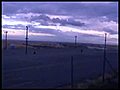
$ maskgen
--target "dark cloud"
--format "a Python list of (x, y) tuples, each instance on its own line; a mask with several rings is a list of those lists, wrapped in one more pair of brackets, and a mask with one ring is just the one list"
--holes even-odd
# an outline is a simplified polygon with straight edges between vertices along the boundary
[(49, 25), (48, 22), (59, 23), (61, 23), (59, 24), (64, 26), (67, 25), (80, 26), (84, 26), (85, 24), (86, 23), (82, 23), (79, 21), (75, 21), (75, 20), (71, 18), (72, 19), (67, 18), (69, 19), (64, 19), (56, 18), (50, 19), (50, 17), (46, 15), (43, 14), (39, 16), (35, 16), (31, 18), (31, 21), (36, 21), (41, 23), (41, 25), (47, 25), (48, 26)]
[(13, 29), (20, 30), (18, 29), (23, 29), (24, 31), (25, 27), (25, 26), (21, 24), (17, 24), (19, 25), (5, 25), (1, 26), (4, 28)]
[(51, 20), (55, 23), (60, 23), (60, 25), (67, 25), (80, 26), (84, 26), (85, 24), (86, 23), (82, 23), (78, 21), (76, 21), (73, 19), (64, 19), (54, 18)]
[(46, 14), (44, 13), (52, 14), (56, 14), (54, 13), (58, 10), (56, 10), (58, 6), (54, 3), (53, 4), (41, 2), (36, 2), (38, 3), (34, 2), (2, 2), (2, 8), (3, 12), (2, 13), (6, 15), (9, 14), (15, 14), (19, 12), (19, 13), (22, 12), (26, 13), (30, 12), (37, 13), (41, 13)]
[(42, 20), (41, 25), (45, 26), (49, 26), (49, 23), (45, 21), (43, 21)]
[(95, 38), (98, 37), (102, 37), (100, 36), (87, 34), (83, 34), (81, 35), (88, 38), (91, 37)]
[(33, 21), (39, 20), (50, 21), (50, 18), (46, 15), (43, 14), (39, 16), (32, 16), (31, 19)]
[(33, 16), (31, 17), (31, 21), (32, 21), (40, 22), (40, 26), (41, 25), (49, 26), (49, 23), (48, 22), (52, 20), (47, 16), (43, 14), (39, 16)]
[(15, 14), (18, 13), (18, 10), (23, 10), (25, 12), (24, 10), (27, 5), (27, 4), (22, 3), (22, 4), (18, 2), (19, 3), (15, 2), (17, 3), (9, 2), (2, 2), (2, 14), (7, 15)]
[(90, 3), (66, 3), (60, 6), (60, 8), (65, 12), (70, 15), (78, 15), (90, 17), (94, 17), (107, 16), (109, 19), (117, 21), (116, 20), (118, 19), (115, 17), (118, 17), (118, 3), (105, 3), (107, 4), (103, 3), (92, 3), (94, 4)]
[(51, 20), (55, 23), (60, 23), (62, 21), (58, 18), (54, 18)]
[[(37, 2), (22, 2), (24, 3), (16, 2), (2, 2), (2, 15), (13, 16), (17, 14), (21, 13), (25, 14), (30, 12), (34, 14), (37, 13), (42, 15), (38, 16), (33, 16), (31, 19), (31, 21), (38, 22), (42, 25), (48, 26), (50, 25), (54, 25), (54, 27), (58, 23), (61, 25), (65, 26), (69, 25), (76, 26), (85, 26), (88, 30), (93, 27), (91, 25), (90, 28), (85, 25), (87, 24), (82, 22), (84, 22), (84, 20), (94, 18), (97, 20), (100, 18), (98, 17), (106, 16), (109, 20), (107, 21), (113, 21), (118, 22), (118, 4), (117, 2), (111, 3), (74, 3), (63, 3), (65, 2), (59, 3), (54, 3), (50, 2), (46, 3), (42, 2), (41, 3)], [(56, 35), (55, 37), (51, 37), (52, 39), (50, 40), (73, 41), (72, 40), (74, 41), (74, 35), (78, 35), (80, 43), (81, 42), (102, 42), (102, 37), (100, 38), (101, 37), (94, 35), (82, 34), (75, 32), (77, 33), (71, 32), (64, 32), (57, 30), (52, 29), (34, 28), (32, 25), (29, 30), (31, 32), (38, 32), (52, 34)], [(21, 25), (3, 25), (3, 28), (13, 28), (17, 30), (21, 29), (25, 30), (25, 26)], [(55, 16), (64, 15), (70, 16), (73, 18), (64, 19), (58, 18), (54, 18), (52, 19), (46, 14), (51, 15), (57, 15)], [(105, 31), (111, 34), (117, 34), (117, 31), (115, 31), (110, 29), (104, 28), (103, 31)], [(83, 21), (75, 21), (75, 19), (79, 19), (79, 15), (81, 17), (83, 16)], [(47, 38), (49, 37), (44, 37), (44, 39), (49, 40), (51, 39)], [(22, 18), (20, 18), (25, 16), (18, 16), (22, 21)], [(16, 17), (15, 20), (17, 21)], [(10, 18), (11, 19), (13, 20), (14, 19)], [(8, 20), (10, 20), (9, 19), (5, 19)], [(84, 29), (84, 27), (81, 28)], [(41, 40), (43, 40), (42, 37)], [(95, 23), (97, 22), (92, 22)], [(36, 37), (39, 39), (37, 36)], [(104, 20), (103, 21), (104, 23)], [(18, 28), (19, 27), (21, 28)], [(34, 40), (34, 37), (33, 38)]]
[(103, 31), (105, 31), (111, 34), (117, 34), (117, 31), (111, 30), (113, 29), (103, 28)]
[(81, 21), (76, 21), (73, 19), (68, 19), (67, 24), (70, 24), (76, 26), (84, 26), (86, 24), (84, 23), (79, 22)]
[(10, 28), (11, 26), (15, 26), (13, 25), (4, 25), (1, 27), (6, 28)]
[[(5, 14), (5, 15), (9, 13), (9, 14), (18, 13), (19, 10), (22, 10), (20, 11), (25, 13), (27, 12), (40, 13), (45, 14), (45, 13), (49, 14), (64, 15), (81, 16), (93, 17), (106, 16), (111, 20), (117, 21), (118, 13), (118, 4), (117, 2), (109, 3), (68, 3), (70, 2), (66, 3), (54, 3), (50, 2), (48, 3), (40, 2), (42, 3), (36, 2), (38, 3), (33, 2), (29, 3), (31, 2), (25, 2), (21, 3), (17, 2), (16, 3), (10, 2), (6, 3), (7, 2), (2, 3), (3, 14)], [(24, 9), (26, 8), (27, 10)]]

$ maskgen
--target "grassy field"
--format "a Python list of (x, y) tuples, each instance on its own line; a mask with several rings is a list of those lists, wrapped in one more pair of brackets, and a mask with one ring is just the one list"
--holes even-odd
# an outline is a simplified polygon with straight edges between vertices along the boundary
[[(103, 59), (103, 49), (87, 48), (87, 45), (83, 47), (83, 46), (75, 48), (76, 47), (72, 47), (71, 48), (72, 44), (67, 44), (65, 48), (48, 48), (42, 47), (34, 49), (35, 48), (28, 48), (28, 52), (27, 56), (25, 53), (25, 49), (24, 47), (16, 48), (9, 48), (5, 50), (3, 48), (2, 55), (2, 88), (56, 88), (66, 86), (71, 84), (71, 56), (73, 56), (73, 70), (74, 84), (81, 83), (88, 79), (93, 79), (98, 77), (102, 75)], [(118, 51), (115, 47), (111, 46), (112, 47), (108, 46), (110, 47), (107, 50), (107, 58), (112, 65), (113, 68), (117, 71), (118, 71)], [(110, 68), (106, 62), (106, 73), (112, 73), (111, 69)], [(83, 53), (81, 53), (81, 49), (83, 49)], [(32, 54), (35, 50), (36, 54)], [(69, 45), (69, 47), (67, 47), (67, 45)], [(65, 42), (64, 45), (65, 46)]]

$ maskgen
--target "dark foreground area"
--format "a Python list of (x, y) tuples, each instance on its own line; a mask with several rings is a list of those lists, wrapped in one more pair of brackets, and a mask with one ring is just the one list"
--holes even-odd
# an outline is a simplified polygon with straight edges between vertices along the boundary
[[(2, 88), (48, 88), (54, 88), (63, 87), (71, 84), (71, 56), (73, 56), (73, 80), (74, 84), (81, 83), (87, 80), (96, 78), (102, 75), (103, 63), (103, 51), (102, 49), (98, 50), (94, 49), (87, 49), (89, 48), (84, 49), (82, 53), (81, 54), (81, 49), (80, 47), (78, 48), (44, 48), (34, 49), (30, 48), (28, 49), (28, 53), (26, 56), (25, 52), (25, 48), (18, 48), (3, 50), (2, 65)], [(107, 53), (107, 59), (111, 64), (113, 68), (117, 71), (118, 71), (118, 54), (117, 50), (109, 50), (108, 48)], [(106, 62), (106, 73), (112, 73), (112, 71), (108, 64)], [(34, 51), (36, 51), (36, 54), (33, 54)]]

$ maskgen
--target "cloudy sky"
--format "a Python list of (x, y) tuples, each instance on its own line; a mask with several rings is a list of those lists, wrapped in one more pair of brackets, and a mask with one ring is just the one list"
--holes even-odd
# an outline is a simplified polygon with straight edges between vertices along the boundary
[(104, 34), (107, 33), (107, 43), (110, 44), (118, 44), (118, 2), (2, 2), (2, 39), (4, 39), (5, 35), (4, 31), (8, 31), (8, 39), (16, 39), (25, 40), (25, 32), (26, 26), (29, 26), (29, 40), (46, 41), (70, 42), (74, 42), (74, 37), (76, 36), (78, 37), (77, 41), (83, 43), (98, 43), (103, 44), (104, 42)]

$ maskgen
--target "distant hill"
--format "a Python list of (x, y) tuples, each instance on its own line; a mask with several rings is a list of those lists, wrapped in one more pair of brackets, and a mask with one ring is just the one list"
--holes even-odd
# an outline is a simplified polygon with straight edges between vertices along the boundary
[[(75, 47), (88, 48), (88, 47), (91, 48), (89, 47), (96, 48), (104, 48), (104, 45), (102, 44), (98, 44), (84, 43), (77, 43), (75, 46), (75, 43), (65, 42), (59, 42), (45, 41), (30, 41), (28, 42), (29, 46), (38, 47), (52, 47), (50, 48), (54, 47), (58, 47), (56, 48), (61, 47), (59, 48), (68, 47)], [(18, 45), (22, 47), (22, 46), (25, 47), (26, 43), (25, 41), (21, 40), (8, 40), (7, 43), (8, 41), (8, 46), (12, 44)], [(119, 47), (116, 45), (107, 45), (107, 48), (111, 49), (115, 48), (113, 49), (116, 49)], [(2, 48), (3, 48), (5, 44), (5, 40), (2, 40)]]

